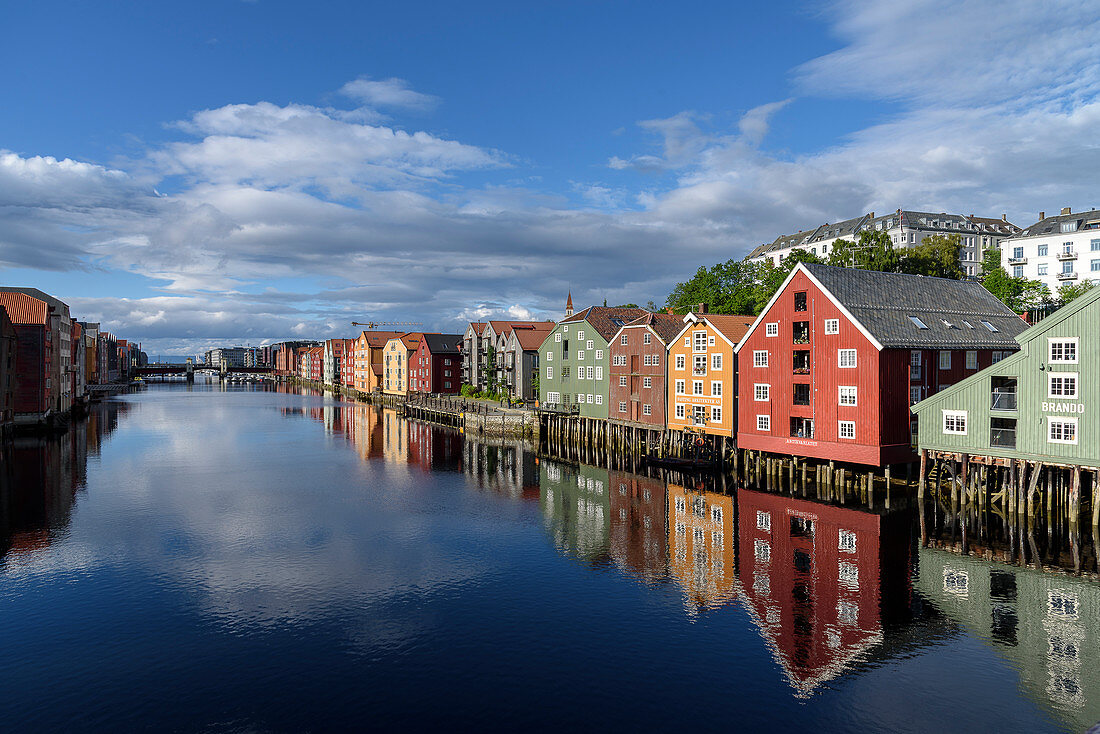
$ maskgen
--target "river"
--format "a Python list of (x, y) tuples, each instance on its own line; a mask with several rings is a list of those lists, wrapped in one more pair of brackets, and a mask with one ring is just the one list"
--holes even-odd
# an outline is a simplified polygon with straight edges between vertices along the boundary
[(286, 732), (379, 728), (598, 731), (686, 728), (789, 731), (1081, 731), (1100, 720), (1100, 584), (919, 547), (913, 513), (845, 507), (745, 489), (687, 486), (658, 478), (541, 458), (520, 444), (476, 442), (451, 430), (403, 420), (395, 411), (344, 402), (310, 391), (200, 382), (156, 385), (103, 403), (57, 439), (21, 438), (5, 449), (0, 471), (0, 683), (0, 719), (8, 730)]

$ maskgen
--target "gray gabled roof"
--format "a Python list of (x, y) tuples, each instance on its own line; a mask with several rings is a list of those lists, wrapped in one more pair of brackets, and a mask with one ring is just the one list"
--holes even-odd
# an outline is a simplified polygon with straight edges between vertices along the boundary
[(428, 349), (432, 354), (455, 353), (460, 352), (460, 345), (463, 340), (463, 334), (433, 334), (424, 333), (423, 337)]
[[(913, 275), (880, 272), (813, 264), (801, 264), (884, 348), (978, 349), (1018, 349), (1016, 337), (1028, 328), (1028, 324), (977, 282)], [(921, 328), (913, 319), (919, 320), (927, 328)], [(987, 322), (996, 330), (991, 330), (982, 322)]]
[(1044, 218), (1024, 229), (1018, 236), (1025, 237), (1045, 236), (1055, 234), (1061, 234), (1061, 225), (1066, 222), (1073, 222), (1077, 225), (1073, 231), (1088, 229), (1100, 229), (1100, 210), (1091, 210), (1084, 212), (1061, 214)]

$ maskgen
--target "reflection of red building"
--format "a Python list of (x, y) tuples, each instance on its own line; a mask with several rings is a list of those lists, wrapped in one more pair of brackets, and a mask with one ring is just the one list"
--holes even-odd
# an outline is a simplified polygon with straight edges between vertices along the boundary
[[(897, 520), (869, 512), (747, 490), (738, 491), (739, 581), (748, 608), (799, 696), (808, 696), (818, 684), (838, 676), (852, 661), (882, 640), (883, 613), (891, 610), (880, 602), (907, 604), (906, 595), (884, 587), (884, 582), (905, 583), (908, 576), (908, 518), (896, 516)], [(886, 525), (897, 526), (883, 532)]]
[(408, 421), (409, 461), (425, 471), (456, 470), (461, 468), (463, 435), (451, 430), (447, 430), (417, 421)]
[(618, 471), (611, 471), (609, 477), (611, 511), (610, 542), (612, 558), (619, 567), (638, 574), (647, 579), (664, 578), (668, 570), (666, 516), (666, 492), (664, 480)]

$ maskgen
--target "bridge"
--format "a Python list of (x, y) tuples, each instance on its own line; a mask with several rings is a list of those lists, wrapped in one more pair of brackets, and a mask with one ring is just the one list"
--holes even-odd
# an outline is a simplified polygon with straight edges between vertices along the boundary
[(240, 367), (224, 365), (218, 368), (196, 365), (187, 363), (181, 364), (158, 363), (137, 367), (134, 373), (140, 376), (160, 376), (176, 374), (187, 374), (197, 371), (216, 372), (220, 374), (272, 374), (273, 368), (269, 367)]

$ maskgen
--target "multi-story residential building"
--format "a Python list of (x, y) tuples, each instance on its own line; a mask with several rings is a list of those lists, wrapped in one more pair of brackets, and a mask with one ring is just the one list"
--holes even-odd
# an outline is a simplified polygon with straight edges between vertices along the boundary
[(1082, 296), (1017, 336), (1019, 351), (912, 407), (919, 420), (919, 440), (920, 448), (1070, 466), (1100, 467), (1100, 372), (1085, 368), (1089, 364), (1100, 365), (1100, 288)]
[(80, 322), (73, 320), (71, 324), (71, 355), (72, 361), (70, 378), (74, 404), (83, 403), (87, 398), (86, 351), (83, 328)]
[(53, 341), (51, 372), (51, 389), (52, 409), (63, 414), (71, 408), (73, 399), (72, 360), (72, 321), (68, 305), (62, 301), (35, 288), (17, 287), (0, 287), (0, 292), (23, 293), (46, 303), (49, 309), (50, 330)]
[(700, 313), (692, 312), (682, 319), (682, 328), (670, 341), (668, 356), (668, 381), (670, 388), (667, 400), (667, 425), (669, 430), (683, 431), (690, 428), (715, 437), (733, 438), (737, 436), (738, 363), (735, 347), (754, 322), (751, 316), (708, 314), (704, 308)]
[[(299, 376), (299, 360), (301, 352), (301, 348), (318, 346), (318, 342), (312, 341), (288, 341), (272, 345), (272, 365), (277, 376)], [(208, 357), (206, 364), (210, 364)]]
[(977, 282), (869, 271), (799, 263), (739, 343), (739, 416), (737, 438), (739, 448), (880, 466), (911, 461), (914, 457), (909, 405), (929, 393), (939, 391), (1018, 349), (1016, 338), (1028, 325)]
[(555, 326), (554, 322), (514, 322), (510, 328), (498, 338), (497, 358), (499, 369), (498, 385), (513, 397), (525, 400), (534, 400), (538, 398), (535, 387), (539, 366), (539, 348), (546, 337)]
[(309, 369), (309, 379), (315, 382), (321, 382), (324, 374), (324, 346), (318, 346), (309, 349), (309, 359), (308, 363)]
[(5, 307), (0, 304), (0, 427), (10, 426), (14, 421), (17, 336), (14, 325)]
[(98, 322), (81, 322), (82, 326), (85, 354), (85, 378), (88, 385), (100, 384), (104, 381), (99, 374), (99, 363), (98, 354), (100, 326)]
[(462, 358), (462, 373), (461, 377), (463, 384), (468, 384), (475, 387), (485, 382), (483, 375), (487, 369), (487, 345), (481, 340), (486, 326), (485, 322), (470, 322), (463, 335)]
[(592, 306), (561, 321), (548, 335), (541, 346), (540, 402), (545, 408), (563, 410), (577, 410), (582, 417), (608, 419), (609, 384), (607, 370), (609, 366), (608, 343), (624, 325), (648, 313), (644, 309)]
[(826, 223), (815, 228), (777, 237), (774, 241), (760, 245), (751, 252), (747, 259), (754, 262), (771, 259), (776, 265), (795, 248), (828, 258), (837, 239), (855, 241), (863, 230), (885, 231), (897, 247), (913, 247), (932, 235), (960, 235), (960, 259), (964, 272), (971, 276), (980, 275), (983, 250), (1000, 245), (1001, 241), (1020, 232), (1020, 228), (1008, 221), (1006, 214), (999, 219), (955, 214), (922, 212), (899, 209), (889, 214), (876, 217), (874, 212), (832, 224)]
[(410, 391), (426, 393), (458, 393), (461, 386), (461, 347), (463, 340), (463, 334), (424, 334), (411, 360), (409, 367)]
[(410, 384), (409, 365), (423, 338), (423, 333), (408, 333), (388, 340), (384, 352), (384, 381), (382, 389), (384, 394), (406, 396), (410, 390)]
[(346, 375), (353, 372), (355, 339), (329, 339), (324, 342), (324, 364), (323, 383), (331, 385), (346, 385)]
[(669, 344), (683, 327), (683, 318), (673, 314), (658, 314), (648, 313), (622, 326), (609, 343), (610, 363), (609, 420), (617, 424), (664, 431), (666, 423), (667, 392), (666, 387), (666, 357)]
[(1001, 262), (1010, 275), (1044, 282), (1054, 294), (1063, 285), (1090, 281), (1100, 284), (1100, 210), (1092, 210), (1075, 214), (1066, 206), (1059, 215), (1047, 217), (1044, 212), (1039, 212), (1039, 221), (1001, 243)]
[(23, 293), (0, 291), (0, 304), (6, 311), (12, 323), (15, 336), (15, 371), (14, 418), (17, 423), (40, 423), (59, 410), (54, 346), (58, 344), (52, 333), (52, 321), (50, 307), (45, 301)]
[(363, 331), (355, 341), (354, 376), (354, 388), (362, 392), (372, 392), (383, 389), (384, 357), (386, 345), (391, 339), (401, 336), (405, 332), (385, 331)]
[(227, 367), (251, 367), (256, 366), (256, 348), (244, 347), (214, 348), (208, 352), (207, 364), (218, 369), (224, 362)]

